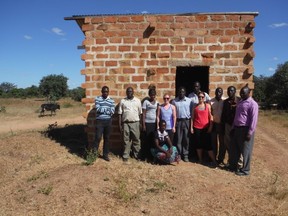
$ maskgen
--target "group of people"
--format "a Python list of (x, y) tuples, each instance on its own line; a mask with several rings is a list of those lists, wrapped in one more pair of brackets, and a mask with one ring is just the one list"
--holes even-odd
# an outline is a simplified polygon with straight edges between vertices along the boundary
[[(258, 105), (253, 99), (250, 94), (251, 90), (247, 85), (240, 89), (240, 97), (236, 97), (236, 88), (230, 85), (227, 90), (228, 99), (223, 99), (223, 89), (219, 87), (215, 90), (215, 97), (211, 98), (206, 92), (201, 91), (201, 87), (199, 82), (193, 82), (193, 92), (186, 96), (186, 88), (180, 87), (177, 91), (177, 97), (172, 100), (169, 94), (163, 94), (163, 103), (159, 103), (156, 98), (156, 89), (151, 87), (148, 92), (148, 97), (142, 101), (138, 98), (134, 96), (134, 90), (131, 86), (126, 89), (126, 97), (122, 99), (119, 104), (118, 114), (119, 118), (119, 130), (122, 135), (124, 144), (123, 161), (127, 162), (131, 156), (140, 160), (151, 160), (162, 163), (168, 164), (182, 160), (188, 162), (194, 159), (202, 164), (207, 164), (212, 167), (221, 166), (241, 176), (249, 175), (251, 158), (254, 140), (254, 136), (258, 115)], [(103, 149), (103, 159), (109, 162), (109, 137), (111, 130), (112, 120), (112, 116), (115, 112), (115, 101), (109, 97), (109, 88), (105, 85), (102, 89), (102, 95), (95, 98), (96, 116), (96, 134), (94, 146), (97, 152), (102, 135), (104, 140)], [(227, 162), (224, 162), (226, 151), (228, 154)]]

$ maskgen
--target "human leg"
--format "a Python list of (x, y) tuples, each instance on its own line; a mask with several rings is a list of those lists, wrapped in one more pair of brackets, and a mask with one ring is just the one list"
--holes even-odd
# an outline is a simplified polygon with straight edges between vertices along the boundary
[(130, 134), (130, 128), (129, 123), (124, 123), (123, 126), (123, 136), (124, 146), (123, 159), (128, 159), (130, 156), (131, 147)]
[(104, 128), (103, 124), (101, 120), (97, 120), (96, 123), (95, 129), (96, 129), (95, 135), (95, 139), (93, 149), (93, 151), (98, 152), (99, 145), (101, 140), (104, 129)]
[(110, 141), (109, 143), (110, 137), (110, 136), (112, 128), (112, 121), (110, 118), (109, 120), (105, 120), (104, 125), (103, 137), (104, 141), (103, 146), (103, 156), (104, 158), (108, 158), (110, 146)]
[[(243, 165), (241, 169), (240, 170), (247, 175), (251, 174), (250, 173), (250, 168), (252, 153), (254, 142), (254, 133), (253, 133), (250, 140), (248, 141), (244, 141), (242, 146), (241, 147), (241, 152), (243, 156)], [(248, 127), (247, 129), (247, 134), (248, 132)]]
[(132, 149), (134, 157), (134, 158), (138, 159), (139, 153), (141, 149), (140, 132), (140, 124), (139, 122), (135, 122), (133, 123), (129, 123), (130, 129), (130, 135), (132, 136), (130, 136), (132, 144)]

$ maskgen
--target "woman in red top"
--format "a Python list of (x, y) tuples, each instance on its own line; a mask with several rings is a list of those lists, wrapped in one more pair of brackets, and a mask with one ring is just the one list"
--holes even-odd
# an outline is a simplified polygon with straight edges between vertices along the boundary
[(215, 156), (213, 152), (210, 135), (212, 129), (213, 119), (211, 112), (211, 106), (209, 103), (205, 103), (204, 100), (205, 96), (204, 92), (199, 92), (198, 95), (199, 103), (194, 107), (193, 108), (191, 120), (191, 133), (194, 134), (195, 138), (195, 142), (198, 158), (200, 163), (204, 162), (203, 161), (203, 150), (207, 150), (208, 154), (212, 161), (211, 166), (216, 167), (217, 162), (216, 164)]

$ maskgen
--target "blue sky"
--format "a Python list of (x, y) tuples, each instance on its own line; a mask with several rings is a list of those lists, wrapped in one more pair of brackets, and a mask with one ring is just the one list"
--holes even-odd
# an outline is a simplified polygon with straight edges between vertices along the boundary
[(9, 82), (14, 84), (19, 88), (25, 88), (34, 85), (38, 86), (41, 79), (45, 76), (52, 74), (62, 74), (68, 78), (68, 84), (71, 89), (81, 86), (84, 81), (84, 76), (80, 75), (80, 70), (86, 67), (80, 57), (84, 50), (77, 49), (77, 46), (81, 44), (84, 38), (83, 34), (75, 21), (65, 21), (63, 17), (70, 17), (74, 15), (109, 14), (142, 13), (181, 13), (212, 12), (260, 12), (256, 19), (256, 27), (254, 30), (256, 41), (253, 46), (256, 53), (254, 61), (255, 75), (272, 76), (278, 65), (288, 61), (288, 8), (287, 0), (276, 0), (272, 1), (258, 0), (176, 0), (147, 0), (143, 1), (133, 0), (33, 0), (10, 0), (0, 2), (0, 22), (1, 26), (0, 55), (0, 83), (5, 82)]

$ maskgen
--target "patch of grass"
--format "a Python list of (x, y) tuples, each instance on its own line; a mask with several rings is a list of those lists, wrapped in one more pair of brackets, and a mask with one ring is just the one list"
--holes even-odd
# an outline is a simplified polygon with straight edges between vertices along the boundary
[(34, 164), (40, 164), (41, 162), (41, 161), (45, 160), (41, 157), (43, 156), (38, 155), (34, 155), (36, 156), (31, 157), (31, 161), (29, 163), (30, 166)]
[(119, 182), (117, 186), (116, 192), (116, 196), (121, 200), (125, 202), (127, 202), (133, 199), (134, 198), (134, 194), (133, 196), (132, 194), (128, 192), (127, 187), (127, 183), (123, 180)]
[(70, 103), (68, 102), (64, 102), (66, 103), (63, 103), (62, 107), (63, 105), (63, 108), (70, 108), (74, 106)]
[(45, 195), (49, 195), (51, 192), (53, 188), (53, 186), (52, 185), (48, 185), (44, 187), (42, 187), (36, 191), (39, 191), (37, 192)]
[(262, 115), (266, 117), (270, 120), (278, 124), (279, 124), (284, 127), (288, 127), (288, 112), (285, 110), (266, 110), (262, 112), (259, 112), (259, 115)]
[(158, 181), (156, 182), (154, 182), (153, 187), (146, 190), (148, 192), (150, 192), (155, 193), (163, 190), (167, 187), (167, 183)]
[(48, 177), (49, 175), (47, 172), (43, 171), (42, 171), (37, 174), (32, 176), (27, 179), (27, 182), (36, 181), (37, 179), (44, 178), (44, 179)]
[(98, 153), (92, 150), (86, 150), (86, 161), (82, 163), (87, 166), (92, 165), (93, 165), (96, 160), (98, 157)]

